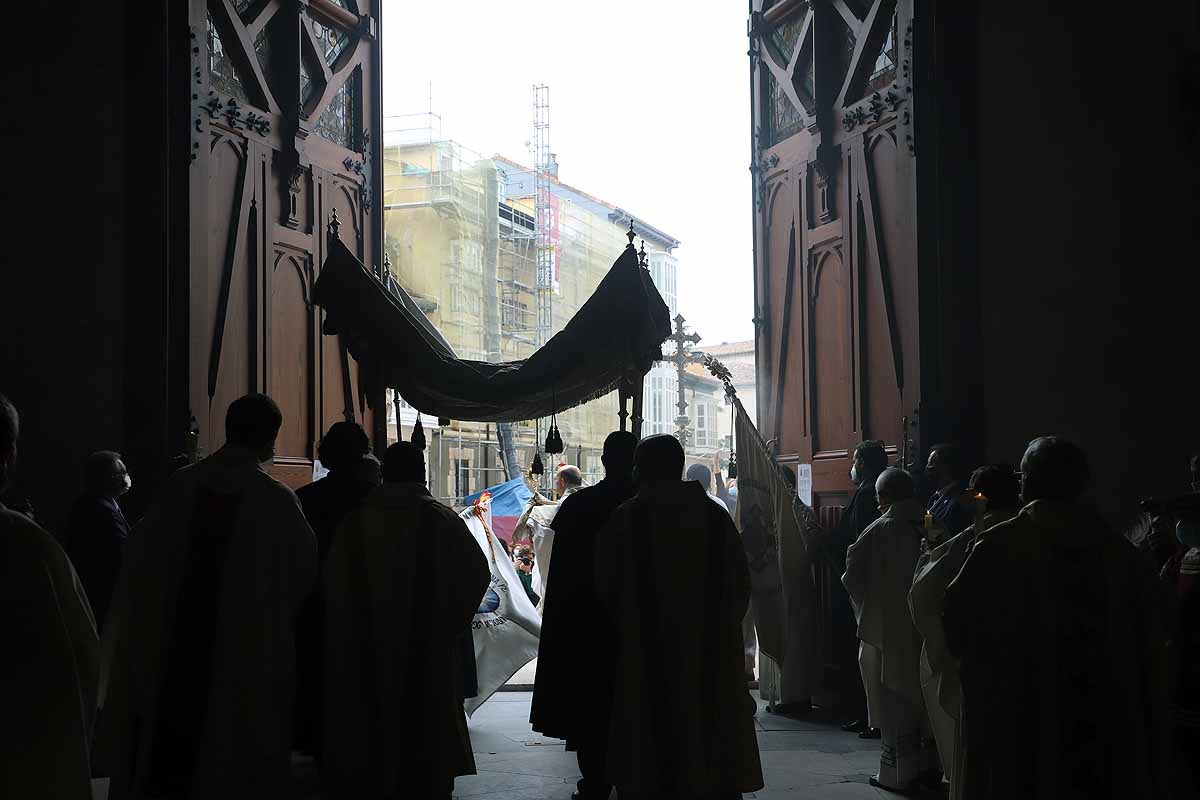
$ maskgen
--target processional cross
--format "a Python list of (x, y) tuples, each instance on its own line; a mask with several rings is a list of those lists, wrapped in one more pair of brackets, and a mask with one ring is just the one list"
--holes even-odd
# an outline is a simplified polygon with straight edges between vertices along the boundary
[(675, 332), (669, 339), (675, 343), (675, 352), (670, 356), (665, 357), (662, 361), (674, 363), (677, 373), (678, 399), (676, 405), (679, 413), (674, 421), (676, 425), (675, 436), (685, 448), (688, 444), (690, 419), (687, 415), (687, 403), (685, 395), (684, 378), (688, 364), (704, 364), (705, 353), (691, 350), (692, 345), (697, 344), (701, 339), (699, 333), (685, 333), (685, 318), (679, 313), (675, 318)]

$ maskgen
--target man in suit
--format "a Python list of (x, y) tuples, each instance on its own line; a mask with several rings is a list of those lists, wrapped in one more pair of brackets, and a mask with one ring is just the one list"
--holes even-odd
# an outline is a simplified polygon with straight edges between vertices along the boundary
[[(854, 449), (850, 479), (855, 488), (850, 500), (830, 538), (830, 559), (832, 571), (839, 576), (846, 571), (846, 550), (854, 544), (866, 529), (880, 517), (875, 488), (876, 480), (889, 464), (882, 440), (865, 440)], [(879, 738), (880, 732), (870, 724), (866, 698), (862, 683), (858, 678), (858, 653), (857, 624), (848, 593), (834, 590), (831, 599), (831, 612), (834, 634), (835, 660), (850, 677), (847, 681), (848, 703), (853, 710), (854, 720), (843, 726), (843, 730), (858, 733), (861, 738)]]
[(89, 455), (84, 468), (84, 493), (72, 507), (65, 539), (68, 553), (81, 579), (93, 610), (98, 628), (102, 634), (106, 614), (122, 563), (129, 527), (118, 501), (132, 486), (131, 478), (120, 454), (112, 451), (99, 451)]

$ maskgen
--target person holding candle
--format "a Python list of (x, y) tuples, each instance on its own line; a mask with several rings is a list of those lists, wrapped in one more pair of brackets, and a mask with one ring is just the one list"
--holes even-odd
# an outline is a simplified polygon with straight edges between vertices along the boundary
[(1019, 510), (1019, 481), (1009, 465), (991, 465), (976, 469), (969, 482), (967, 492), (975, 507), (975, 524), (940, 545), (927, 549), (918, 560), (908, 600), (914, 623), (923, 640), (920, 663), (922, 688), (926, 709), (930, 719), (945, 780), (949, 783), (951, 800), (961, 798), (961, 783), (954, 778), (961, 770), (961, 739), (965, 730), (961, 708), (961, 692), (957, 661), (947, 652), (942, 625), (943, 600), (946, 587), (957, 576), (979, 537), (995, 525), (1016, 515)]
[(925, 478), (935, 490), (927, 508), (934, 521), (935, 538), (941, 540), (957, 534), (973, 523), (971, 502), (965, 490), (966, 466), (959, 449), (956, 445), (945, 443), (934, 445), (930, 450), (925, 469)]

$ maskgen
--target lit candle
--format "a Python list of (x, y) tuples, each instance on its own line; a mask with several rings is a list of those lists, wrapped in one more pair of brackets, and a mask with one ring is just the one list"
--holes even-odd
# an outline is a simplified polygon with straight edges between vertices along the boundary
[(976, 492), (974, 496), (974, 526), (976, 535), (983, 533), (985, 528), (984, 521), (987, 508), (987, 497), (980, 492)]

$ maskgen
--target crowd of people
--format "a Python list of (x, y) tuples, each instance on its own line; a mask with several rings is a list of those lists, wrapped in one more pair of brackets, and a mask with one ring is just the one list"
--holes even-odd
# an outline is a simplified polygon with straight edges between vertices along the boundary
[(1084, 498), (1090, 475), (1088, 460), (1078, 445), (1049, 435), (1030, 442), (1017, 472), (1005, 465), (986, 465), (968, 474), (958, 449), (950, 444), (931, 447), (924, 477), (933, 493), (926, 504), (918, 499), (913, 475), (888, 465), (882, 442), (865, 441), (854, 453), (851, 477), (857, 488), (830, 539), (855, 622), (865, 715), (845, 727), (866, 738), (881, 738), (880, 766), (871, 784), (904, 795), (932, 786), (955, 798), (1196, 796), (1200, 694), (1196, 577), (1200, 574), (1200, 477), (1193, 457), (1192, 494), (1159, 508), (1135, 542), (1113, 530)]
[[(285, 797), (293, 791), (292, 754), (311, 754), (329, 798), (450, 797), (456, 777), (475, 771), (462, 700), (475, 694), (471, 621), (494, 580), (480, 548), (459, 515), (430, 496), (423, 450), (408, 442), (392, 444), (379, 463), (361, 426), (339, 421), (320, 440), (319, 455), (329, 474), (294, 492), (266, 473), (283, 416), (271, 398), (256, 393), (229, 405), (223, 448), (174, 474), (147, 516), (131, 526), (117, 501), (133, 483), (119, 453), (98, 451), (84, 464), (84, 495), (72, 508), (61, 545), (25, 513), (0, 507), (4, 623), (12, 654), (5, 662), (2, 796), (90, 799), (92, 777), (109, 778), (109, 798)], [(889, 464), (882, 441), (865, 441), (852, 454), (853, 495), (824, 551), (842, 574), (861, 682), (849, 731), (882, 741), (875, 786), (903, 794), (938, 787), (954, 798), (1194, 796), (1200, 723), (1197, 617), (1200, 535), (1200, 458), (1191, 462), (1193, 494), (1156, 505), (1136, 535), (1119, 535), (1083, 500), (1090, 469), (1081, 448), (1056, 436), (1031, 441), (1018, 470), (998, 464), (969, 471), (953, 445), (933, 446), (923, 476), (932, 496), (923, 502), (914, 476)], [(745, 655), (753, 646), (747, 555), (733, 518), (737, 486), (686, 460), (676, 438), (613, 432), (603, 444), (604, 480), (586, 487), (574, 466), (558, 470), (558, 502), (531, 504), (514, 556), (529, 567), (539, 546), (546, 562), (537, 587), (543, 618), (530, 720), (535, 731), (564, 740), (580, 764), (576, 798), (731, 798), (763, 787)], [(0, 395), (0, 489), (17, 460), (18, 411)], [(809, 714), (812, 703), (794, 704), (783, 713)]]
[[(450, 798), (455, 778), (476, 769), (463, 707), (475, 663), (470, 626), (493, 581), (486, 558), (460, 516), (430, 496), (423, 451), (408, 441), (389, 446), (381, 464), (370, 455), (367, 435), (353, 422), (336, 423), (322, 438), (318, 453), (329, 474), (294, 492), (267, 474), (283, 415), (270, 397), (252, 393), (228, 406), (223, 447), (173, 475), (147, 515), (130, 526), (116, 501), (132, 483), (119, 453), (96, 453), (85, 466), (86, 495), (73, 510), (64, 548), (28, 515), (0, 507), (5, 625), (16, 659), (6, 659), (0, 796), (29, 798), (92, 798), (92, 778), (108, 778), (108, 798), (284, 798), (294, 793), (293, 755), (312, 755), (326, 796), (338, 800), (409, 797)], [(605, 797), (614, 785), (622, 797), (731, 798), (763, 786), (743, 658), (743, 623), (750, 599), (742, 542), (726, 507), (683, 476), (684, 452), (675, 438), (615, 432), (604, 443), (605, 480), (583, 489), (578, 471), (560, 471), (563, 499), (542, 528), (556, 539), (554, 589), (543, 575), (545, 625), (532, 715), (535, 728), (565, 739), (580, 754), (582, 796)], [(19, 420), (17, 409), (0, 396), (0, 488), (16, 461)], [(635, 558), (597, 559), (638, 540)], [(580, 676), (594, 680), (581, 698)]]

